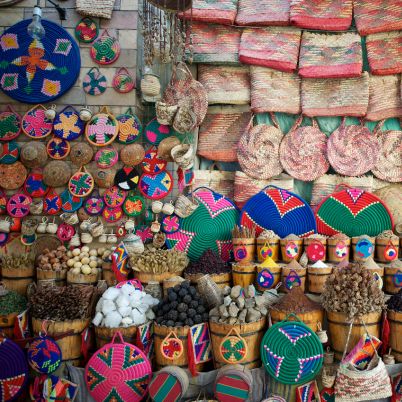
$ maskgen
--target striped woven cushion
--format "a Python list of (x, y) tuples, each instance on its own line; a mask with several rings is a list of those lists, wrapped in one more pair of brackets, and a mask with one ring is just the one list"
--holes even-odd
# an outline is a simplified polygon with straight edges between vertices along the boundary
[(180, 400), (182, 396), (182, 388), (180, 383), (178, 379), (174, 376), (166, 372), (162, 372), (155, 375), (152, 381), (149, 386), (149, 393), (151, 397), (154, 402), (163, 402), (167, 401), (171, 402), (175, 402)]
[(215, 390), (216, 396), (220, 402), (239, 402), (247, 400), (249, 396), (250, 390), (249, 386), (240, 376), (232, 374), (228, 375), (221, 376), (217, 381)]

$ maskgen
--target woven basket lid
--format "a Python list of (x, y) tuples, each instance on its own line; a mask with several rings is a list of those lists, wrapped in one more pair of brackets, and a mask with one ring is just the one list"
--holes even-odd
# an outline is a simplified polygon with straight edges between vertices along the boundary
[(26, 167), (20, 162), (18, 161), (10, 165), (3, 165), (5, 164), (0, 165), (0, 187), (6, 190), (13, 190), (17, 189), (23, 185), (26, 179), (28, 173)]
[(249, 369), (238, 364), (232, 364), (225, 366), (218, 371), (215, 383), (215, 395), (220, 402), (228, 402), (237, 401), (239, 402), (248, 400), (252, 392), (253, 378)]
[(306, 181), (314, 181), (326, 173), (330, 166), (326, 155), (327, 151), (327, 137), (319, 128), (314, 118), (312, 120), (314, 125), (310, 126), (300, 127), (303, 118), (301, 116), (296, 122), (294, 126), (290, 131), (283, 139), (281, 143), (279, 152), (281, 164), (288, 174), (299, 180)]
[(44, 167), (43, 172), (44, 179), (43, 180), (45, 184), (51, 187), (59, 187), (63, 186), (67, 184), (70, 178), (72, 173), (69, 164), (64, 161), (56, 160), (52, 160)]
[(49, 374), (55, 371), (60, 366), (62, 359), (62, 353), (60, 348), (56, 341), (51, 338), (47, 336), (43, 336), (35, 339), (31, 342), (28, 349), (27, 354), (28, 361), (31, 367), (36, 371), (43, 374)]
[(94, 152), (90, 145), (87, 145), (89, 144), (82, 142), (72, 144), (70, 154), (70, 158), (73, 164), (77, 166), (83, 166), (87, 164), (92, 160)]
[(46, 147), (43, 143), (39, 142), (32, 142), (32, 141), (23, 144), (21, 148), (20, 159), (25, 166), (29, 168), (33, 168), (42, 167), (46, 164), (48, 157)]
[(345, 120), (344, 118), (339, 128), (333, 132), (329, 138), (327, 146), (327, 156), (330, 163), (334, 170), (338, 173), (347, 176), (361, 176), (374, 168), (378, 160), (379, 152), (380, 148), (378, 139), (372, 134), (368, 128), (363, 125), (358, 126), (354, 125), (350, 126), (345, 126)]
[(128, 166), (135, 166), (140, 164), (143, 160), (145, 155), (145, 151), (144, 147), (140, 144), (131, 144), (124, 146), (122, 150), (120, 152), (120, 158), (123, 163)]
[(189, 386), (189, 381), (187, 373), (179, 367), (175, 366), (168, 366), (163, 368), (158, 372), (154, 374), (153, 378), (149, 386), (149, 394), (154, 402), (162, 402), (167, 401), (171, 402), (180, 401), (181, 399), (186, 393)]
[(282, 166), (279, 160), (279, 147), (283, 136), (275, 117), (272, 113), (271, 118), (273, 122), (273, 126), (263, 124), (250, 127), (241, 137), (238, 144), (237, 153), (237, 157), (240, 165), (244, 173), (253, 178), (265, 180), (280, 174), (283, 170)]
[(29, 379), (28, 366), (23, 350), (15, 343), (9, 339), (1, 337), (0, 342), (0, 401), (9, 401), (17, 399), (22, 392)]

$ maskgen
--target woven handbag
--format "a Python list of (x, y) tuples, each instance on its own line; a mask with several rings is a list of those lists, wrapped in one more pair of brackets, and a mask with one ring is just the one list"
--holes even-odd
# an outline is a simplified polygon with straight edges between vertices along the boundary
[(107, 19), (111, 19), (113, 11), (115, 0), (76, 0), (76, 9), (77, 13), (82, 14), (80, 15), (95, 17), (99, 17)]
[(279, 161), (279, 147), (283, 137), (283, 134), (273, 113), (271, 113), (272, 126), (264, 124), (253, 126), (251, 120), (248, 128), (244, 130), (237, 147), (237, 158), (242, 169), (247, 175), (256, 179), (265, 180), (278, 175), (283, 171), (282, 165)]
[(394, 117), (402, 116), (402, 98), (400, 93), (402, 81), (400, 75), (375, 76), (371, 74), (369, 81), (369, 103), (367, 113), (365, 119), (372, 121), (377, 121)]
[(357, 29), (360, 35), (364, 36), (375, 33), (390, 31), (402, 30), (402, 8), (400, 4), (400, 0), (353, 0), (353, 13)]
[(396, 32), (378, 33), (376, 34), (368, 35), (366, 41), (367, 55), (371, 73), (377, 75), (382, 75), (397, 74), (402, 72), (402, 54), (401, 50), (402, 44), (402, 31), (398, 31)]
[(274, 177), (268, 180), (259, 180), (248, 176), (244, 173), (240, 171), (236, 171), (234, 181), (234, 198), (235, 203), (239, 209), (242, 209), (248, 200), (255, 195), (260, 191), (266, 187), (270, 185), (282, 188), (289, 191), (294, 191), (294, 179), (286, 174), (282, 174), (276, 177)]
[(312, 181), (320, 177), (327, 172), (330, 166), (326, 155), (327, 151), (327, 136), (320, 130), (316, 121), (312, 118), (313, 126), (300, 127), (303, 117), (301, 116), (295, 123), (293, 127), (283, 139), (280, 145), (279, 153), (280, 161), (286, 172), (296, 179), (304, 181)]
[(313, 33), (305, 31), (302, 37), (299, 60), (299, 75), (305, 78), (347, 78), (360, 77), (362, 73), (363, 62), (362, 57), (361, 39), (359, 35), (354, 33), (332, 34), (325, 34)]
[(289, 28), (273, 27), (264, 29), (258, 28), (246, 28), (242, 33), (239, 51), (239, 59), (242, 63), (271, 68), (286, 72), (294, 72), (297, 67), (301, 35), (300, 29)]
[(250, 84), (249, 71), (248, 67), (220, 66), (199, 65), (198, 70), (198, 74), (199, 80), (206, 90), (208, 95), (208, 104), (250, 104)]
[(233, 25), (236, 17), (238, 0), (215, 0), (212, 2), (208, 0), (192, 0), (192, 9), (187, 11), (182, 14), (186, 19), (190, 19), (194, 21), (198, 21), (210, 23), (214, 23), (224, 25)]
[(197, 153), (198, 155), (211, 160), (223, 162), (233, 162), (237, 161), (237, 157), (236, 146), (241, 136), (247, 129), (251, 116), (250, 112), (238, 112), (230, 107), (211, 107), (208, 112), (204, 121), (199, 130)]
[(219, 25), (212, 25), (196, 22), (192, 26), (192, 32), (193, 59), (194, 63), (239, 64), (239, 49), (241, 34), (241, 30), (237, 28)]
[(298, 114), (301, 112), (300, 93), (300, 86), (301, 80), (296, 74), (286, 73), (262, 67), (252, 66), (250, 68), (251, 92), (251, 109), (254, 113), (275, 112), (280, 112), (294, 114)]
[(290, 5), (290, 18), (291, 24), (301, 28), (321, 30), (341, 31), (346, 30), (349, 28), (352, 22), (352, 0), (322, 0), (318, 1), (310, 0), (291, 0)]
[(234, 184), (235, 172), (229, 171), (224, 171), (218, 163), (213, 163), (208, 170), (194, 170), (194, 187), (207, 187), (218, 193), (223, 195), (228, 198), (233, 199), (234, 191)]
[(289, 25), (289, 14), (290, 0), (261, 0), (257, 3), (253, 0), (239, 0), (237, 16), (235, 21), (237, 25), (262, 26), (285, 26)]
[(338, 173), (347, 176), (361, 176), (374, 168), (377, 162), (379, 154), (379, 142), (375, 135), (371, 133), (369, 129), (362, 124), (359, 126), (354, 125), (346, 126), (344, 117), (339, 128), (334, 131), (329, 138), (327, 148), (327, 156), (330, 163), (334, 170)]
[(306, 78), (302, 80), (301, 92), (302, 113), (310, 117), (319, 116), (363, 116), (367, 113), (369, 94), (369, 77), (367, 72), (364, 72), (362, 76), (357, 78), (343, 79), (312, 79)]

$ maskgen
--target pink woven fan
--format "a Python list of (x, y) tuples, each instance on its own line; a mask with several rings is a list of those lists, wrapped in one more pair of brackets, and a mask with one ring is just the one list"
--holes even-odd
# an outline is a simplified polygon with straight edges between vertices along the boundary
[(313, 126), (299, 127), (304, 117), (300, 116), (291, 130), (282, 140), (279, 151), (280, 159), (283, 167), (290, 175), (299, 180), (306, 181), (312, 181), (324, 175), (329, 170), (329, 163), (326, 156), (327, 146), (327, 137), (319, 128), (315, 120), (312, 118)]
[(364, 174), (373, 169), (378, 161), (379, 153), (379, 142), (375, 135), (372, 134), (369, 129), (362, 124), (359, 126), (354, 125), (346, 127), (344, 118), (339, 128), (333, 132), (328, 141), (327, 150), (327, 156), (331, 165), (337, 173), (347, 176), (359, 176)]

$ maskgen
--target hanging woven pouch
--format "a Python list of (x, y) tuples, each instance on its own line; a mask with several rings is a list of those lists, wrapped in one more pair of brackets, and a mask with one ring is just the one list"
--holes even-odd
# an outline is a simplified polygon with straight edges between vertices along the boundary
[(283, 137), (280, 147), (279, 154), (281, 163), (286, 172), (296, 179), (304, 181), (312, 181), (320, 177), (326, 173), (330, 166), (327, 157), (327, 136), (320, 130), (316, 121), (312, 118), (312, 126), (299, 127), (304, 117), (301, 116), (287, 135)]
[(112, 85), (115, 90), (120, 93), (127, 93), (132, 91), (135, 87), (135, 82), (132, 76), (129, 71), (124, 67), (120, 67), (116, 72), (114, 76), (112, 81)]
[(100, 95), (106, 91), (107, 87), (107, 79), (100, 71), (97, 67), (92, 67), (87, 73), (84, 78), (83, 83), (83, 90), (90, 95), (95, 96)]
[(285, 26), (289, 25), (290, 0), (261, 0), (256, 4), (255, 0), (239, 0), (238, 9), (236, 20), (236, 25), (257, 26)]
[(191, 10), (186, 11), (182, 15), (185, 19), (189, 19), (193, 21), (198, 21), (215, 24), (228, 25), (233, 25), (236, 17), (238, 0), (216, 0), (212, 2), (207, 0), (193, 0)]
[(15, 112), (11, 105), (7, 105), (6, 110), (0, 113), (0, 141), (9, 141), (14, 139), (18, 137), (21, 131), (21, 116)]
[(283, 134), (273, 113), (271, 113), (272, 126), (264, 124), (252, 126), (252, 119), (247, 129), (243, 131), (237, 146), (237, 157), (240, 165), (244, 173), (251, 177), (261, 180), (266, 180), (278, 175), (284, 170), (279, 160), (279, 147), (283, 137)]
[(118, 58), (120, 54), (121, 48), (119, 43), (116, 37), (111, 36), (107, 30), (104, 30), (97, 40), (93, 43), (90, 49), (90, 55), (93, 61), (101, 65), (108, 65), (114, 63)]

